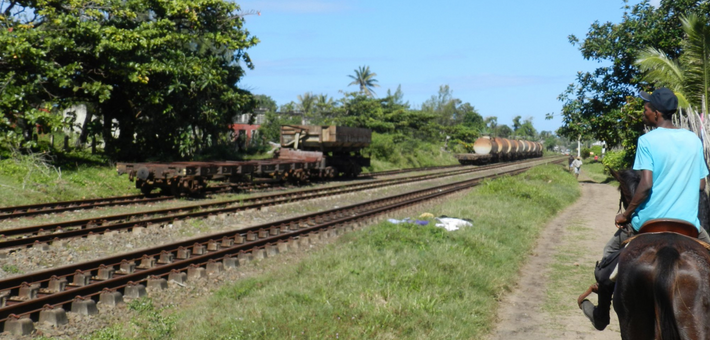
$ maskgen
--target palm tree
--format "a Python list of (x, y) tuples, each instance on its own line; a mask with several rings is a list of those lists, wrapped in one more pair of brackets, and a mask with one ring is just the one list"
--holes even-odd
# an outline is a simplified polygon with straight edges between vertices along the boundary
[(298, 105), (300, 109), (304, 114), (308, 114), (310, 113), (314, 110), (316, 97), (315, 97), (312, 93), (308, 92), (297, 96), (299, 103)]
[(334, 105), (334, 100), (326, 94), (321, 94), (316, 96), (315, 101), (315, 105), (319, 112), (328, 112), (332, 110)]
[(682, 53), (678, 60), (672, 60), (662, 51), (650, 48), (640, 53), (636, 63), (642, 71), (647, 72), (642, 79), (646, 81), (667, 87), (675, 92), (679, 101), (679, 107), (684, 108), (694, 107), (699, 108), (701, 112), (708, 113), (710, 78), (710, 28), (705, 21), (696, 15), (692, 14), (680, 19), (686, 36), (681, 45)]
[(354, 80), (347, 86), (354, 85), (358, 85), (360, 89), (360, 93), (364, 94), (371, 97), (375, 95), (373, 88), (380, 85), (376, 84), (377, 80), (373, 78), (378, 74), (370, 72), (369, 66), (362, 66), (355, 70), (354, 69), (355, 75), (350, 75), (348, 76)]

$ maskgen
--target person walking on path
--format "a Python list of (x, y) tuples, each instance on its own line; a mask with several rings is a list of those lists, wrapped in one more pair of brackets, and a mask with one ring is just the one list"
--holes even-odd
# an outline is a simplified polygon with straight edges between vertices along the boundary
[[(577, 299), (580, 307), (596, 329), (603, 330), (609, 323), (611, 301), (614, 285), (609, 279), (610, 270), (605, 270), (613, 267), (619, 251), (624, 241), (637, 234), (642, 225), (650, 220), (662, 218), (679, 219), (697, 226), (699, 233), (698, 239), (710, 243), (710, 238), (698, 220), (698, 204), (700, 193), (704, 188), (708, 171), (703, 154), (702, 143), (696, 135), (688, 130), (678, 128), (673, 125), (672, 118), (677, 109), (678, 101), (674, 93), (666, 88), (659, 88), (650, 95), (643, 91), (638, 95), (645, 101), (643, 119), (646, 125), (657, 128), (639, 137), (633, 169), (641, 172), (641, 178), (634, 195), (625, 211), (614, 218), (618, 230), (605, 246), (602, 260), (598, 263), (595, 273), (597, 282), (588, 289), (598, 294), (598, 306), (594, 306), (589, 300), (582, 300), (588, 293), (583, 294)], [(631, 223), (630, 233), (621, 227), (629, 222)]]
[(580, 169), (583, 164), (581, 157), (577, 157), (572, 163), (571, 166), (574, 168), (575, 178), (579, 179), (578, 178), (580, 173)]
[(568, 161), (568, 165), (570, 173), (573, 171), (572, 163), (574, 162), (575, 158), (574, 156), (570, 154), (569, 157)]

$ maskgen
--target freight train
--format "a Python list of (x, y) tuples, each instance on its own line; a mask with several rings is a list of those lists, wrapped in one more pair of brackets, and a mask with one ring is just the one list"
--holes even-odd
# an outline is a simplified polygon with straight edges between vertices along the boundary
[(327, 179), (337, 177), (355, 177), (360, 174), (362, 167), (370, 166), (370, 158), (362, 156), (362, 149), (371, 144), (371, 129), (331, 126), (297, 125), (283, 125), (280, 132), (280, 149), (276, 150), (272, 159), (245, 161), (158, 162), (144, 163), (117, 163), (117, 174), (128, 174), (129, 178), (143, 194), (149, 194), (155, 189), (178, 196), (184, 194), (197, 194), (202, 193), (210, 181), (220, 181), (227, 182), (237, 187), (248, 187), (258, 184), (291, 181), (299, 184), (316, 179)]
[(486, 136), (476, 139), (473, 145), (474, 153), (460, 154), (455, 155), (461, 165), (482, 164), (539, 157), (543, 156), (543, 147), (541, 143), (522, 140), (515, 140), (497, 137), (494, 138)]

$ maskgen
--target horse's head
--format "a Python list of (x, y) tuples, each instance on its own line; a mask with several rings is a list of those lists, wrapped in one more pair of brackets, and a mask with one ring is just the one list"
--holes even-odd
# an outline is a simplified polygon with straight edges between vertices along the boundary
[(616, 171), (609, 169), (610, 172), (615, 179), (620, 183), (619, 190), (621, 193), (620, 204), (621, 202), (625, 210), (633, 197), (637, 188), (641, 178), (640, 174), (634, 170), (628, 169)]

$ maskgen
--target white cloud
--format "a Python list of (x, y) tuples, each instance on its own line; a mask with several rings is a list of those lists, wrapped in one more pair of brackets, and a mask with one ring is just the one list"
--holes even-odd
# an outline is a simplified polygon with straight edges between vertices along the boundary
[(650, 4), (655, 7), (657, 8), (661, 6), (660, 5), (661, 0), (650, 0)]
[(333, 1), (325, 0), (270, 0), (266, 1), (256, 0), (250, 1), (240, 1), (239, 3), (242, 10), (258, 10), (265, 14), (269, 12), (307, 13), (328, 13), (348, 11), (354, 8), (350, 1), (344, 0)]

